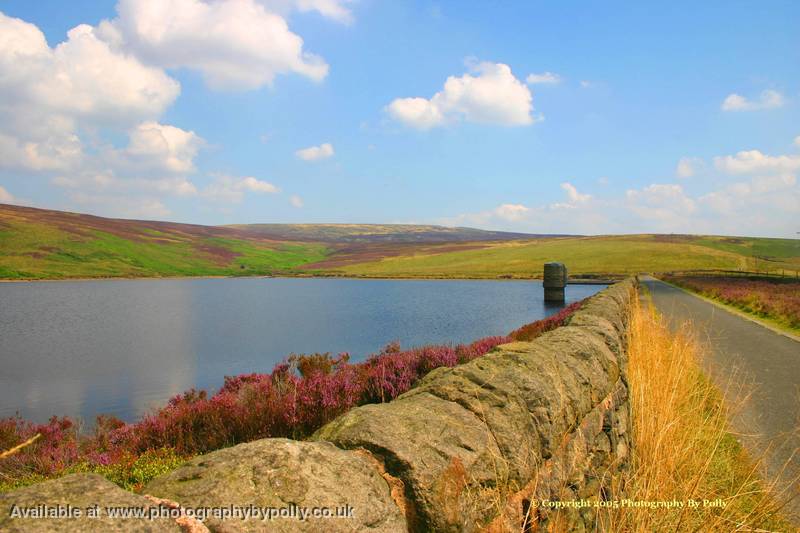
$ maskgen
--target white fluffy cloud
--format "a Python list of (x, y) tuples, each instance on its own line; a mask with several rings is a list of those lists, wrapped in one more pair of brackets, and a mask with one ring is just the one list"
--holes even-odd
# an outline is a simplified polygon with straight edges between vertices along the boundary
[(318, 146), (313, 146), (295, 151), (296, 157), (306, 161), (314, 161), (329, 158), (335, 154), (333, 146), (329, 143), (324, 143)]
[(561, 82), (562, 78), (560, 75), (548, 71), (538, 74), (534, 73), (527, 75), (526, 81), (529, 85), (542, 84), (557, 84)]
[(531, 209), (521, 204), (507, 204), (509, 203), (498, 206), (493, 212), (494, 216), (507, 221), (516, 221), (523, 220), (530, 211)]
[(800, 190), (797, 186), (797, 181), (794, 175), (783, 175), (779, 176), (762, 176), (753, 178), (749, 181), (734, 183), (720, 190), (710, 192), (700, 197), (699, 202), (715, 213), (746, 224), (749, 219), (760, 226), (781, 224), (790, 217), (800, 216)]
[[(353, 19), (346, 0), (118, 0), (116, 18), (101, 22), (97, 27), (81, 24), (68, 32), (66, 40), (51, 48), (36, 25), (0, 13), (0, 168), (42, 175), (52, 184), (62, 188), (72, 201), (112, 215), (107, 208), (117, 206), (122, 214), (155, 216), (169, 214), (161, 199), (163, 195), (214, 197), (239, 202), (245, 193), (277, 193), (275, 185), (250, 177), (218, 180), (200, 192), (191, 181), (197, 155), (206, 144), (198, 134), (158, 120), (179, 95), (181, 86), (164, 69), (183, 68), (199, 71), (211, 87), (237, 90), (254, 89), (271, 83), (277, 75), (295, 73), (320, 81), (329, 72), (326, 62), (304, 50), (302, 38), (290, 31), (285, 18), (291, 12), (317, 12), (326, 18), (349, 24)], [(320, 146), (320, 156), (333, 155), (331, 145)], [(120, 148), (119, 139), (127, 135), (128, 143)], [(276, 4), (286, 7), (282, 13)]]
[(800, 136), (796, 136), (794, 140), (794, 145), (798, 147), (800, 147)]
[[(110, 21), (103, 21), (98, 28), (98, 34), (116, 49), (132, 53), (150, 64), (166, 68), (187, 68), (201, 72), (209, 86), (216, 89), (247, 90), (271, 84), (277, 74), (297, 73), (318, 81), (328, 74), (328, 66), (323, 59), (304, 50), (302, 38), (291, 31), (284, 17), (270, 11), (254, 0), (221, 1), (183, 0), (120, 0), (117, 6), (118, 17)], [(328, 5), (329, 10), (339, 3), (307, 0), (304, 4), (308, 9), (323, 9), (318, 4)]]
[(777, 108), (783, 106), (784, 102), (783, 96), (780, 92), (769, 89), (762, 91), (757, 100), (751, 100), (745, 97), (735, 93), (728, 95), (722, 103), (721, 108), (724, 111), (753, 111)]
[(673, 184), (652, 184), (640, 190), (627, 190), (625, 196), (627, 207), (641, 219), (653, 223), (653, 227), (661, 231), (688, 231), (691, 227), (691, 216), (697, 209), (695, 201), (686, 194), (681, 185)]
[[(629, 189), (623, 194), (597, 198), (579, 191), (569, 181), (561, 184), (566, 200), (537, 206), (523, 202), (506, 204), (483, 211), (462, 214), (439, 221), (449, 225), (472, 225), (486, 228), (537, 233), (570, 233), (587, 234), (644, 232), (776, 236), (795, 237), (800, 216), (800, 182), (796, 174), (800, 167), (800, 156), (792, 155), (768, 156), (754, 149), (731, 155), (714, 158), (714, 168), (707, 167), (709, 178), (684, 185), (673, 183), (654, 183)], [(704, 160), (697, 158), (687, 158), (693, 170), (705, 166)]]
[(570, 205), (582, 204), (586, 203), (591, 199), (591, 195), (587, 194), (583, 194), (579, 193), (575, 186), (568, 182), (561, 183), (561, 188), (566, 191), (569, 201)]
[[(105, 124), (124, 124), (159, 115), (174, 101), (180, 90), (179, 84), (157, 68), (146, 66), (132, 56), (114, 51), (99, 38), (95, 29), (87, 25), (79, 25), (68, 32), (66, 40), (52, 49), (48, 46), (42, 33), (36, 26), (0, 13), (0, 32), (4, 37), (0, 42), (0, 70), (4, 77), (0, 89), (7, 100), (29, 106), (41, 114), (56, 114), (67, 127), (78, 119)], [(51, 124), (42, 127), (49, 130)]]
[(451, 76), (446, 81), (442, 90), (429, 99), (418, 97), (396, 99), (387, 106), (387, 112), (395, 119), (409, 126), (420, 129), (426, 129), (460, 121), (509, 126), (523, 126), (533, 123), (532, 110), (532, 96), (529, 88), (514, 76), (509, 66), (501, 63), (482, 62), (471, 65), (470, 72), (460, 77)]
[(239, 178), (223, 175), (218, 175), (213, 183), (204, 188), (201, 192), (201, 196), (211, 200), (232, 203), (238, 203), (243, 200), (245, 192), (251, 192), (265, 194), (274, 194), (280, 192), (279, 188), (269, 182), (263, 181), (251, 176)]
[(137, 191), (184, 196), (197, 194), (197, 190), (187, 176), (194, 171), (194, 159), (198, 151), (204, 144), (204, 140), (192, 131), (183, 130), (174, 126), (164, 125), (154, 121), (148, 121), (135, 126), (128, 131), (129, 142), (126, 147), (119, 149), (109, 145), (98, 146), (91, 158), (84, 158), (80, 167), (72, 168), (55, 176), (51, 181), (54, 185), (71, 189), (87, 189), (93, 193), (103, 190), (129, 193)]
[(128, 127), (140, 121), (159, 116), (174, 100), (180, 91), (179, 84), (159, 69), (146, 66), (131, 56), (114, 51), (98, 37), (94, 29), (86, 25), (77, 26), (68, 32), (67, 40), (53, 48), (49, 47), (42, 33), (35, 25), (0, 14), (0, 94), (0, 166), (36, 170), (66, 169), (80, 163), (84, 155), (84, 147), (78, 134), (81, 128), (93, 129), (99, 126)]
[(179, 128), (150, 121), (138, 125), (130, 132), (130, 143), (126, 151), (131, 158), (143, 160), (151, 164), (156, 163), (168, 171), (176, 173), (188, 173), (194, 170), (194, 159), (203, 143), (202, 139), (192, 131), (186, 131)]
[(290, 203), (293, 207), (297, 208), (301, 208), (305, 205), (301, 197), (297, 195), (292, 195), (290, 198)]
[(722, 156), (714, 158), (714, 164), (717, 169), (728, 174), (780, 173), (790, 173), (800, 169), (800, 156), (794, 155), (786, 155), (772, 156), (764, 154), (758, 150), (750, 150), (748, 151), (741, 151), (734, 155)]

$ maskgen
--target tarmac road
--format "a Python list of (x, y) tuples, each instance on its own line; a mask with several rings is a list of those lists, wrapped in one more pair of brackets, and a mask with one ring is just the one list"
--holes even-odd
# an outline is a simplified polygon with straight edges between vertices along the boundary
[[(800, 452), (800, 342), (735, 314), (682, 290), (649, 277), (642, 277), (642, 283), (649, 289), (654, 304), (660, 313), (666, 317), (673, 328), (680, 328), (689, 321), (710, 348), (710, 357), (704, 364), (705, 369), (721, 390), (726, 391), (726, 402), (732, 406), (741, 406), (731, 420), (734, 432), (752, 456), (765, 458), (767, 479), (777, 479), (792, 494), (800, 494)], [(788, 512), (800, 524), (800, 495), (790, 503)], [(735, 369), (738, 382), (744, 381), (746, 391), (728, 387), (731, 382), (731, 372)]]

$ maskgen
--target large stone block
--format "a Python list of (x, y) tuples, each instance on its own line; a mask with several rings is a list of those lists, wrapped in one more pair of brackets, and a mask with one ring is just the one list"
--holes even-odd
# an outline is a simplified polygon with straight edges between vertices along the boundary
[[(4, 494), (0, 494), (0, 531), (9, 532), (182, 532), (181, 527), (167, 514), (158, 518), (158, 505), (142, 496), (126, 491), (97, 474), (72, 474), (58, 479), (47, 481)], [(81, 517), (39, 518), (30, 516), (31, 512), (41, 514), (48, 509), (54, 512), (59, 506), (63, 511), (68, 507), (81, 510)], [(109, 509), (117, 509), (123, 513), (125, 509), (146, 515), (152, 512), (154, 518), (125, 518), (109, 516)], [(87, 517), (87, 509), (96, 506), (98, 510), (97, 518)], [(22, 518), (13, 516), (26, 512), (30, 517)]]
[(273, 532), (319, 531), (336, 532), (370, 531), (392, 533), (406, 529), (401, 490), (394, 495), (400, 505), (393, 498), (391, 482), (382, 476), (380, 464), (367, 454), (343, 450), (325, 442), (305, 442), (286, 439), (264, 439), (220, 450), (195, 458), (176, 470), (152, 481), (144, 488), (144, 493), (176, 502), (185, 507), (201, 508), (250, 507), (285, 509), (287, 514), (299, 513), (300, 509), (325, 508), (332, 512), (345, 514), (348, 506), (352, 509), (352, 516), (299, 519), (297, 515), (285, 517), (277, 516), (267, 521), (257, 517), (244, 520), (240, 517), (221, 518), (212, 516), (205, 521), (211, 531), (240, 532), (268, 531)]

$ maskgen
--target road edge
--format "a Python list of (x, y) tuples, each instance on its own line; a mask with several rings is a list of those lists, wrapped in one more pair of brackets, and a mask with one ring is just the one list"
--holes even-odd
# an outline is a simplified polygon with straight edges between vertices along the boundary
[(731, 313), (763, 327), (775, 333), (782, 335), (800, 343), (800, 336), (794, 334), (781, 329), (736, 308), (717, 301), (700, 294), (691, 291), (682, 287), (653, 276), (650, 277), (655, 280), (680, 290), (692, 296), (696, 297), (709, 303), (716, 307)]

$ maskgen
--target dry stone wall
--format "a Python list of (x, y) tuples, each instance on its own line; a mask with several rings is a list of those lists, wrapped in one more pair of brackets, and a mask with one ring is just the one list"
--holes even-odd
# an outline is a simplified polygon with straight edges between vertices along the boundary
[[(544, 530), (558, 520), (561, 526), (576, 531), (595, 529), (595, 515), (590, 508), (564, 510), (557, 514), (534, 502), (609, 498), (613, 490), (617, 498), (624, 487), (617, 486), (630, 456), (626, 334), (636, 281), (630, 278), (596, 294), (566, 325), (531, 342), (509, 343), (465, 365), (434, 370), (410, 391), (391, 402), (355, 408), (319, 430), (309, 441), (265, 439), (206, 454), (149, 483), (143, 491), (148, 497), (127, 493), (94, 475), (73, 475), (0, 496), (0, 531), (133, 530), (174, 531), (177, 526), (190, 531), (493, 531)], [(8, 517), (12, 505), (52, 501), (84, 503), (94, 497), (96, 503), (119, 499), (150, 507), (160, 500), (188, 509), (238, 507), (351, 510), (350, 515), (330, 518), (276, 517), (272, 520), (209, 517), (203, 523), (182, 520), (122, 521), (89, 522), (89, 518), (62, 520), (23, 520)]]

